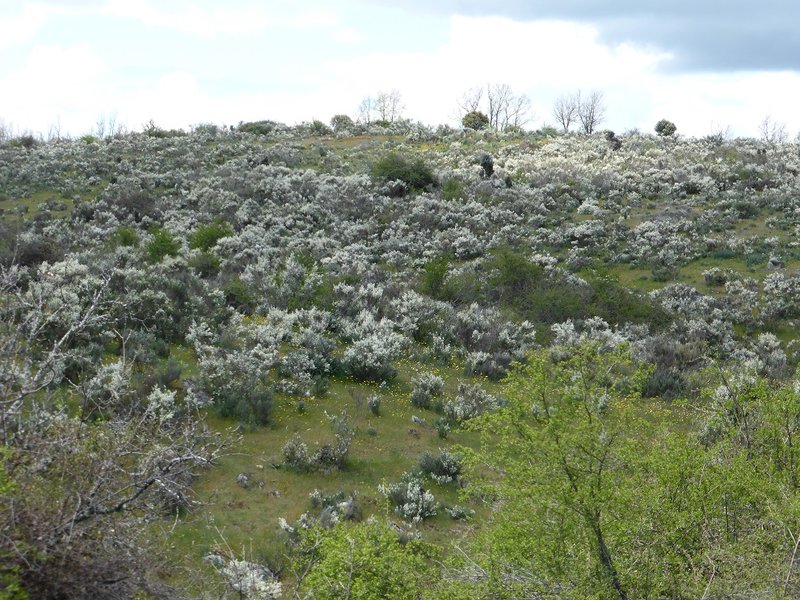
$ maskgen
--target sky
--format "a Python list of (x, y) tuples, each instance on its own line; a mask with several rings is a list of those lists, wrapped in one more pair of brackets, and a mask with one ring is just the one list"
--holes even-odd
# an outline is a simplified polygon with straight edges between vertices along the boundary
[(362, 98), (397, 89), (403, 97), (404, 117), (430, 124), (458, 124), (458, 100), (468, 88), (504, 83), (531, 99), (531, 129), (555, 122), (551, 110), (557, 97), (576, 92), (602, 91), (607, 111), (602, 127), (621, 132), (637, 128), (649, 132), (660, 118), (672, 120), (683, 135), (700, 136), (724, 131), (733, 136), (757, 136), (764, 117), (784, 125), (792, 138), (800, 131), (800, 0), (411, 0), (260, 0), (0, 0), (0, 126), (16, 131), (75, 136), (97, 132), (100, 122), (137, 130), (150, 121), (164, 128), (187, 128), (207, 122), (226, 126), (265, 118), (291, 124), (317, 119), (328, 122), (335, 113), (355, 116)]

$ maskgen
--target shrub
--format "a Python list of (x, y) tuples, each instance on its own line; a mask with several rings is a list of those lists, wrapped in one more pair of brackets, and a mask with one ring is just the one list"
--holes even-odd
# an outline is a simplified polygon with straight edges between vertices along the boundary
[(129, 247), (137, 246), (139, 242), (139, 234), (135, 228), (127, 226), (121, 226), (117, 228), (114, 237), (114, 242), (120, 246)]
[(189, 261), (189, 265), (195, 270), (201, 278), (205, 278), (212, 277), (218, 274), (220, 269), (220, 259), (213, 254), (208, 252), (203, 252), (194, 256)]
[(165, 256), (176, 256), (180, 248), (180, 244), (169, 231), (162, 228), (157, 228), (151, 231), (152, 238), (148, 243), (146, 248), (150, 262), (155, 263), (161, 262)]
[(496, 407), (498, 403), (497, 399), (490, 395), (478, 385), (460, 383), (458, 390), (458, 396), (445, 405), (445, 413), (447, 417), (456, 422), (465, 421), (476, 417), (480, 415), (485, 411)]
[(676, 125), (672, 122), (666, 119), (662, 119), (657, 122), (655, 126), (655, 130), (658, 135), (662, 137), (668, 137), (673, 135), (676, 133), (677, 129)]
[(198, 249), (207, 252), (214, 246), (219, 239), (231, 236), (233, 234), (233, 230), (230, 224), (220, 219), (216, 219), (209, 224), (201, 225), (189, 239), (189, 247), (192, 249)]
[(388, 181), (398, 180), (403, 182), (413, 190), (421, 190), (435, 182), (433, 171), (420, 159), (411, 160), (393, 152), (374, 163), (371, 169), (371, 177)]
[(655, 370), (650, 375), (644, 385), (642, 393), (643, 397), (661, 397), (666, 399), (670, 399), (682, 396), (688, 387), (685, 378), (678, 372), (670, 370)]
[(372, 334), (356, 341), (345, 351), (343, 364), (350, 375), (359, 380), (366, 381), (391, 381), (398, 374), (391, 362), (398, 357), (405, 344), (405, 338), (391, 331), (388, 335)]
[(310, 130), (313, 135), (322, 136), (328, 136), (332, 134), (333, 130), (320, 120), (314, 119), (309, 127)]
[(479, 163), (483, 171), (483, 176), (486, 178), (491, 177), (494, 172), (494, 162), (492, 156), (487, 153), (482, 153), (479, 158)]
[(274, 131), (278, 126), (277, 122), (266, 120), (261, 121), (240, 123), (237, 130), (244, 133), (249, 133), (257, 135), (268, 135)]
[(440, 396), (444, 389), (444, 379), (431, 373), (423, 373), (413, 380), (413, 389), (411, 395), (411, 401), (414, 406), (419, 408), (428, 409), (432, 407), (434, 398)]
[(377, 417), (381, 416), (380, 415), (380, 411), (381, 399), (378, 395), (373, 395), (367, 400), (368, 407), (373, 415)]
[(475, 130), (481, 130), (487, 128), (489, 125), (490, 121), (488, 116), (482, 112), (478, 111), (472, 111), (466, 114), (465, 114), (461, 121), (464, 128)]
[(456, 520), (467, 521), (475, 515), (474, 511), (465, 507), (459, 505), (455, 505), (451, 508), (445, 508), (444, 510), (452, 519)]
[(379, 486), (379, 490), (387, 499), (395, 514), (407, 522), (417, 523), (425, 519), (437, 515), (438, 505), (432, 493), (424, 487), (424, 482), (418, 475), (411, 473), (405, 473), (397, 483)]
[(444, 299), (448, 294), (445, 286), (445, 282), (450, 266), (450, 260), (445, 256), (440, 256), (429, 261), (424, 267), (420, 289), (421, 292), (435, 299)]
[(444, 200), (451, 201), (463, 198), (464, 194), (464, 184), (459, 180), (455, 178), (449, 178), (442, 184), (442, 195)]
[(307, 445), (303, 441), (299, 434), (294, 434), (284, 445), (282, 449), (284, 464), (289, 467), (301, 471), (306, 471), (310, 470), (312, 465)]
[(429, 452), (425, 452), (421, 457), (418, 464), (418, 468), (421, 473), (430, 477), (438, 483), (443, 484), (459, 481), (463, 470), (462, 460), (460, 456), (451, 453), (446, 450), (440, 450), (438, 454), (433, 454)]
[(214, 398), (217, 409), (221, 417), (235, 419), (241, 423), (252, 427), (268, 425), (272, 407), (272, 391), (262, 384), (251, 386), (231, 383), (215, 391)]
[(350, 116), (342, 114), (338, 114), (333, 116), (330, 121), (330, 125), (335, 133), (351, 132), (354, 128), (355, 124)]
[(223, 291), (227, 304), (245, 313), (252, 313), (255, 308), (256, 300), (255, 296), (249, 286), (239, 278), (235, 277), (228, 282), (223, 288)]

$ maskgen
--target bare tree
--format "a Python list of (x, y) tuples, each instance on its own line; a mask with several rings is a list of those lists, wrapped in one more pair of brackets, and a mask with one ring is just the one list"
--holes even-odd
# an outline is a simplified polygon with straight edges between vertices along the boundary
[(394, 89), (389, 91), (379, 92), (375, 99), (373, 107), (377, 114), (380, 120), (384, 121), (393, 122), (400, 118), (404, 106), (402, 102), (402, 95), (398, 90)]
[(512, 97), (512, 92), (509, 84), (488, 84), (486, 88), (487, 94), (487, 101), (488, 115), (490, 122), (490, 126), (496, 129), (501, 129), (501, 117), (507, 109)]
[(62, 131), (60, 115), (56, 118), (56, 122), (50, 125), (48, 133), (48, 142), (59, 141), (62, 139), (62, 136), (61, 129)]
[(530, 120), (530, 99), (524, 94), (516, 95), (508, 84), (487, 84), (486, 86), (471, 88), (464, 93), (457, 103), (460, 113), (457, 119), (462, 120), (464, 116), (473, 113), (485, 114), (488, 118), (490, 127), (502, 131), (512, 127), (521, 127)]
[(368, 96), (361, 101), (358, 107), (358, 111), (357, 122), (368, 126), (371, 122), (374, 109), (374, 101), (372, 97)]
[(600, 123), (604, 120), (606, 109), (603, 98), (602, 92), (597, 91), (593, 91), (585, 99), (581, 97), (581, 93), (578, 91), (578, 115), (583, 131), (588, 134), (592, 134)]
[(471, 88), (463, 93), (461, 98), (457, 102), (460, 113), (457, 118), (461, 120), (465, 114), (479, 111), (482, 103), (484, 88), (481, 86)]
[[(205, 430), (198, 410), (187, 404), (174, 404), (175, 392), (160, 390), (157, 400), (143, 399), (132, 384), (123, 339), (121, 359), (74, 376), (94, 378), (96, 396), (104, 399), (101, 419), (90, 419), (79, 406), (76, 413), (53, 400), (57, 384), (71, 383), (65, 368), (80, 355), (79, 339), (99, 339), (118, 330), (117, 316), (128, 314), (129, 307), (109, 290), (113, 270), (105, 268), (96, 273), (69, 257), (62, 262), (42, 265), (33, 273), (14, 266), (0, 268), (0, 528), (0, 554), (32, 597), (89, 597), (128, 598), (142, 594), (155, 598), (175, 597), (149, 577), (157, 565), (142, 524), (191, 504), (189, 486), (197, 470), (212, 463), (219, 457), (228, 440)], [(120, 375), (103, 378), (102, 373)]]
[(556, 100), (553, 109), (553, 115), (557, 122), (566, 134), (572, 124), (578, 117), (578, 112), (580, 100), (579, 92), (572, 94), (559, 96)]
[(771, 116), (767, 115), (759, 125), (759, 132), (762, 141), (773, 145), (785, 143), (788, 139), (788, 133), (785, 123), (773, 121)]
[(512, 96), (506, 108), (504, 109), (502, 130), (510, 128), (519, 128), (526, 124), (530, 121), (530, 110), (531, 102), (527, 95), (523, 94), (518, 96)]

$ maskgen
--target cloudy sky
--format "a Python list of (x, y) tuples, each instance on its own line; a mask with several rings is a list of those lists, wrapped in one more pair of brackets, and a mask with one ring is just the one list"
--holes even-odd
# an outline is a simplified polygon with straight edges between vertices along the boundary
[(800, 2), (796, 0), (411, 0), (260, 0), (0, 0), (0, 123), (18, 132), (29, 130), (45, 133), (56, 125), (62, 134), (79, 135), (93, 131), (99, 119), (114, 117), (118, 123), (137, 130), (150, 119), (162, 127), (187, 127), (200, 123), (235, 124), (240, 121), (271, 119), (293, 124), (343, 113), (354, 116), (363, 97), (394, 88), (402, 93), (407, 117), (429, 123), (453, 123), (458, 99), (468, 87), (501, 82), (530, 97), (534, 115), (530, 128), (553, 122), (552, 105), (557, 96), (578, 90), (603, 92), (608, 111), (604, 126), (620, 132), (633, 128), (650, 131), (660, 117), (674, 121), (682, 134), (700, 136), (729, 128), (732, 135), (756, 135), (764, 117), (784, 123), (793, 137), (800, 129)]

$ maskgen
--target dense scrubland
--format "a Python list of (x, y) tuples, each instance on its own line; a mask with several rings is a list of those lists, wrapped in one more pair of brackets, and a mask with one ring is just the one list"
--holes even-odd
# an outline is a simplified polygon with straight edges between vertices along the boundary
[(800, 596), (800, 385), (797, 375), (800, 304), (800, 150), (796, 144), (726, 138), (682, 139), (671, 130), (661, 135), (434, 129), (401, 121), (359, 128), (341, 119), (334, 132), (319, 122), (292, 128), (266, 121), (226, 129), (204, 124), (187, 133), (149, 126), (144, 132), (41, 143), (24, 137), (0, 144), (0, 587), (3, 597), (274, 598), (786, 598)]

